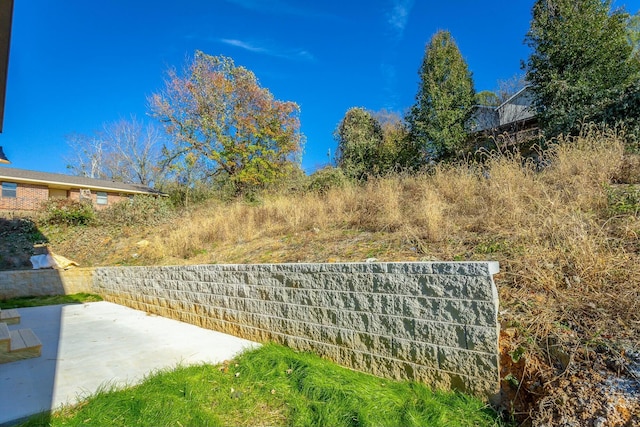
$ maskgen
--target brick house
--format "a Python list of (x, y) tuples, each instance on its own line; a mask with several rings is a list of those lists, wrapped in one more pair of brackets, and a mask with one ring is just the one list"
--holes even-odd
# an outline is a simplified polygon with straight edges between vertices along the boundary
[(38, 210), (42, 203), (50, 199), (69, 199), (79, 201), (89, 200), (96, 209), (101, 209), (136, 195), (143, 195), (162, 196), (161, 192), (142, 185), (103, 180), (60, 174), (33, 171), (4, 167), (0, 167), (0, 210)]

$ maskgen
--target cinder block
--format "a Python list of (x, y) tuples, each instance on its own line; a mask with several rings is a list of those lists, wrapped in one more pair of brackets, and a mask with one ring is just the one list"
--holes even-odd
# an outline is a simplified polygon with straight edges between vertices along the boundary
[(487, 276), (497, 274), (499, 270), (499, 266), (497, 262), (436, 262), (432, 264), (433, 274), (470, 276)]
[(499, 368), (498, 355), (444, 347), (439, 347), (438, 354), (439, 366), (442, 371), (455, 372), (468, 376), (479, 378), (493, 378), (498, 376)]
[(466, 341), (468, 350), (471, 350), (493, 354), (497, 354), (499, 350), (499, 331), (497, 325), (483, 327), (479, 326), (465, 325), (465, 331)]
[(374, 327), (372, 320), (372, 315), (367, 313), (361, 312), (348, 311), (340, 310), (337, 317), (337, 326), (343, 328), (348, 328), (352, 329), (357, 332), (374, 332)]
[(435, 345), (427, 343), (423, 343), (395, 338), (393, 340), (393, 351), (392, 355), (394, 358), (435, 369), (439, 369), (438, 354), (438, 350)]
[(416, 295), (420, 294), (418, 282), (418, 277), (398, 274), (388, 274), (384, 275), (376, 275), (374, 278), (374, 287), (373, 292), (378, 293), (398, 295)]
[(500, 391), (499, 382), (499, 378), (478, 378), (466, 377), (466, 383), (465, 392), (472, 395), (484, 397), (490, 401), (492, 401)]
[(464, 292), (464, 298), (467, 299), (483, 301), (497, 301), (498, 297), (497, 293), (497, 289), (493, 281), (492, 276), (465, 276), (464, 281), (465, 281)]
[(371, 372), (372, 368), (372, 356), (368, 353), (345, 348), (338, 348), (338, 363), (342, 365), (358, 371)]
[(480, 301), (448, 300), (444, 305), (445, 312), (450, 313), (452, 322), (468, 325), (487, 326), (495, 326), (497, 323), (497, 306), (492, 302)]
[(336, 291), (326, 290), (321, 290), (316, 293), (316, 301), (315, 306), (324, 307), (328, 307), (340, 310), (344, 310), (348, 305), (345, 305), (345, 300), (341, 296), (342, 292)]
[(337, 326), (338, 320), (337, 322), (338, 311), (331, 308), (309, 306), (311, 307), (305, 307), (289, 306), (289, 316), (293, 318), (292, 312), (294, 308), (298, 311), (303, 313), (302, 315), (298, 313), (298, 315), (294, 318), (301, 319), (308, 319), (312, 322), (327, 326)]
[(413, 367), (414, 380), (428, 385), (434, 389), (439, 390), (451, 390), (452, 381), (448, 373), (443, 372), (436, 368), (429, 366), (419, 364), (415, 364)]
[(467, 277), (455, 275), (451, 276), (447, 275), (424, 275), (417, 278), (422, 296), (440, 298), (462, 299), (466, 297), (466, 290), (465, 285), (467, 282)]
[(461, 325), (447, 323), (419, 320), (415, 320), (415, 339), (420, 342), (431, 343), (440, 346), (444, 346), (465, 349), (467, 348), (467, 343), (465, 331), (465, 327)]
[(401, 315), (412, 318), (443, 322), (453, 322), (454, 318), (452, 313), (446, 309), (447, 300), (432, 298), (428, 298), (412, 296), (400, 296), (396, 297), (399, 307), (402, 307)]
[(375, 334), (395, 337), (405, 339), (414, 339), (415, 335), (415, 321), (413, 318), (396, 316), (382, 315), (372, 315), (369, 328), (366, 330)]
[(393, 359), (376, 355), (374, 354), (372, 357), (372, 368), (373, 374), (379, 376), (392, 379), (399, 380), (408, 379), (404, 377), (404, 366), (403, 362)]
[(283, 289), (283, 293), (287, 296), (283, 299), (287, 302), (291, 304), (303, 305), (307, 306), (314, 305), (316, 298), (313, 297), (318, 293), (316, 292), (305, 289)]
[(405, 263), (387, 263), (387, 272), (393, 274), (432, 274), (432, 263), (412, 262)]

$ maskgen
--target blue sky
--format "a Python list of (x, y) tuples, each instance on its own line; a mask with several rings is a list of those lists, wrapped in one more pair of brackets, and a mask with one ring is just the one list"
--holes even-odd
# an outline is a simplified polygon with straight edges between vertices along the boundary
[[(66, 173), (66, 158), (70, 153), (64, 136), (74, 133), (90, 133), (107, 123), (132, 116), (149, 121), (147, 97), (162, 88), (166, 70), (170, 67), (181, 68), (196, 50), (232, 57), (236, 64), (254, 71), (262, 86), (268, 88), (277, 99), (297, 102), (301, 108), (302, 131), (307, 138), (302, 167), (309, 173), (328, 162), (327, 152), (336, 150), (332, 132), (349, 107), (359, 106), (372, 110), (387, 109), (403, 113), (414, 101), (425, 44), (438, 29), (450, 30), (473, 74), (476, 91), (495, 88), (498, 80), (506, 80), (520, 72), (520, 62), (530, 54), (523, 41), (528, 28), (533, 0), (450, 0), (446, 1), (412, 0), (323, 1), (277, 0), (100, 0), (15, 0), (4, 126), (0, 143), (15, 168)], [(615, 3), (634, 13), (640, 8), (640, 0), (619, 0)]]

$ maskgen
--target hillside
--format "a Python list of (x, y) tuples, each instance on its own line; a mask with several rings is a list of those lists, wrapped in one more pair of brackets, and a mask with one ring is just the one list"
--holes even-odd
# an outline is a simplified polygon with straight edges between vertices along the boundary
[(381, 261), (436, 260), (499, 260), (502, 270), (496, 277), (501, 304), (503, 387), (505, 414), (527, 424), (640, 425), (640, 240), (640, 189), (636, 189), (637, 156), (626, 154), (616, 134), (588, 134), (540, 154), (537, 164), (513, 155), (488, 155), (484, 162), (439, 167), (425, 175), (374, 179), (363, 185), (347, 184), (322, 192), (302, 191), (265, 194), (257, 201), (209, 201), (186, 210), (147, 217), (144, 222), (118, 220), (118, 213), (86, 226), (51, 225), (36, 217), (33, 223), (17, 219), (0, 231), (2, 238), (18, 242), (10, 257), (7, 253), (9, 245), (4, 245), (4, 269), (10, 259), (19, 269), (19, 253), (35, 241), (47, 240), (50, 250), (87, 266), (169, 264), (363, 261), (371, 257)]

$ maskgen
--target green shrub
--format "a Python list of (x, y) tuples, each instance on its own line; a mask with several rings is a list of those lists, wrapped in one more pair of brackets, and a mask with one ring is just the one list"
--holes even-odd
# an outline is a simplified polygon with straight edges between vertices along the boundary
[(630, 215), (637, 216), (640, 212), (640, 188), (633, 185), (620, 185), (622, 186), (610, 187), (606, 187), (609, 215), (615, 216), (618, 215)]
[(308, 190), (322, 193), (325, 192), (331, 188), (340, 188), (345, 186), (348, 181), (348, 179), (341, 169), (328, 166), (313, 173), (309, 178)]
[(91, 202), (83, 202), (67, 199), (52, 199), (43, 203), (40, 214), (40, 220), (47, 224), (70, 225), (89, 225), (95, 218), (95, 212)]
[(174, 210), (170, 199), (166, 197), (154, 197), (139, 195), (131, 198), (114, 204), (98, 212), (97, 215), (98, 222), (102, 225), (158, 224), (173, 216)]
[(226, 188), (221, 189), (210, 182), (199, 182), (193, 185), (188, 185), (172, 182), (162, 186), (161, 191), (168, 195), (170, 204), (175, 207), (189, 207), (193, 205), (197, 205), (213, 198), (222, 199), (224, 198), (223, 194), (232, 194), (234, 190), (229, 183)]
[(308, 189), (310, 179), (301, 168), (292, 168), (288, 174), (280, 180), (267, 188), (267, 191), (285, 194), (305, 193)]

